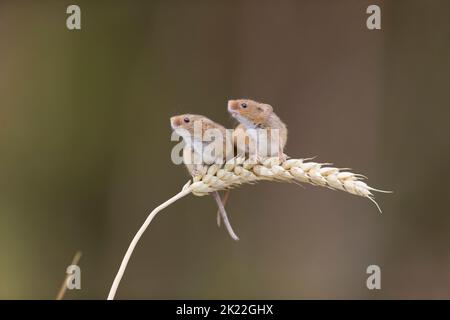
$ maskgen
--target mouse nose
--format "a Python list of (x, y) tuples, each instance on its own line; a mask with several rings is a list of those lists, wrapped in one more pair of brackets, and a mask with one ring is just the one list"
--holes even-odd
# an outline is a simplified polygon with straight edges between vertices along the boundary
[(170, 122), (173, 129), (174, 128), (178, 127), (181, 123), (181, 121), (179, 116), (174, 116), (170, 118)]
[(239, 106), (238, 102), (235, 100), (229, 100), (228, 103), (228, 110), (231, 111), (237, 110)]

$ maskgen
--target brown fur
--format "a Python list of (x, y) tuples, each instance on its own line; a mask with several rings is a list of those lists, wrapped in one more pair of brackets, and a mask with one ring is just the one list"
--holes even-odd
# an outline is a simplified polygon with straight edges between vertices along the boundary
[[(274, 113), (271, 105), (247, 99), (240, 99), (236, 100), (230, 100), (228, 103), (228, 108), (231, 113), (237, 113), (248, 121), (254, 124), (255, 127), (269, 129), (269, 136), (270, 134), (270, 129), (278, 129), (280, 134), (280, 143), (282, 148), (286, 146), (288, 132), (287, 127), (281, 119)], [(244, 123), (242, 123), (236, 127), (234, 139), (235, 142), (238, 135), (245, 133), (245, 129), (248, 129)], [(250, 137), (246, 136), (246, 145)], [(242, 104), (247, 104), (245, 109)]]
[[(191, 137), (197, 140), (202, 141), (208, 138), (206, 134), (208, 130), (212, 130), (214, 129), (219, 130), (222, 134), (224, 138), (226, 137), (226, 129), (221, 125), (213, 121), (206, 117), (201, 115), (187, 114), (181, 114), (183, 115), (172, 116), (170, 120), (173, 128), (182, 128), (186, 130), (190, 133)], [(207, 167), (202, 164), (196, 165), (191, 164), (189, 160), (195, 159), (199, 159), (200, 155), (197, 154), (192, 147), (193, 146), (186, 145), (183, 150), (183, 156), (184, 162), (188, 170), (191, 175), (195, 175), (203, 171)], [(233, 152), (232, 148), (226, 146), (226, 140), (225, 140), (223, 148), (228, 154), (225, 154), (224, 157)], [(195, 132), (195, 123), (201, 122), (201, 132)], [(189, 122), (185, 123), (185, 119), (189, 119)]]

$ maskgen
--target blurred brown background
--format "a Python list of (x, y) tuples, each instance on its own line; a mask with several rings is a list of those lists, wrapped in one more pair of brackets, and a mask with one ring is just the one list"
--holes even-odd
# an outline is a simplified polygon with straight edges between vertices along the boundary
[[(215, 223), (216, 207), (212, 197), (186, 197), (158, 215), (136, 249), (118, 291), (117, 298), (272, 298), (283, 299), (330, 298), (450, 298), (450, 209), (448, 198), (450, 147), (449, 121), (450, 79), (450, 3), (446, 1), (129, 1), (76, 1), (82, 12), (82, 31), (69, 31), (66, 27), (66, 7), (75, 1), (0, 1), (0, 298), (53, 299), (76, 250), (81, 249), (82, 290), (68, 291), (66, 299), (105, 299), (129, 242), (151, 209), (175, 194), (188, 179), (185, 169), (170, 162), (170, 115), (189, 112), (204, 114), (230, 127), (235, 124), (225, 111), (228, 98), (248, 97), (271, 103), (290, 129), (287, 153), (294, 157), (317, 157), (367, 175), (372, 186), (396, 191), (393, 195), (380, 194), (377, 198), (384, 211), (381, 216), (369, 200), (325, 189), (273, 183), (246, 186), (232, 192), (228, 208), (233, 226), (242, 240), (235, 244)], [(366, 7), (372, 3), (382, 7), (382, 31), (369, 31), (366, 27)], [(382, 291), (369, 291), (366, 287), (366, 267), (374, 263), (382, 267)]]

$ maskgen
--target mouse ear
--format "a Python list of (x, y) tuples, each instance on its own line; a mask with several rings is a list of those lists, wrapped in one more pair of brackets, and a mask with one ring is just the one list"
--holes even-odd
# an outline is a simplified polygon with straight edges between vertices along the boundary
[(266, 108), (266, 112), (270, 113), (271, 112), (273, 111), (273, 107), (272, 106), (268, 104), (264, 104), (265, 108)]

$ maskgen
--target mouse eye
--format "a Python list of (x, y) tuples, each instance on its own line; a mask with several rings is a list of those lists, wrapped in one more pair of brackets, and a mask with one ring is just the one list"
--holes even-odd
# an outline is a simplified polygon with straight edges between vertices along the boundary
[(183, 120), (185, 123), (189, 123), (190, 121), (191, 120), (187, 117), (186, 116)]
[(246, 103), (242, 103), (241, 106), (243, 108), (247, 108), (247, 104)]

